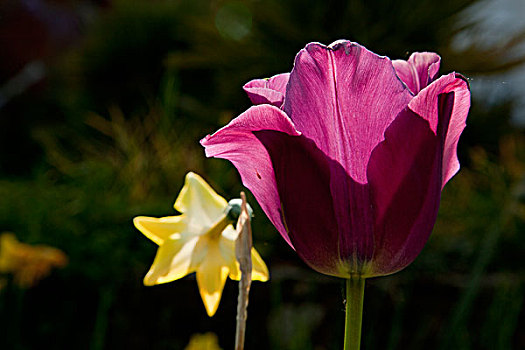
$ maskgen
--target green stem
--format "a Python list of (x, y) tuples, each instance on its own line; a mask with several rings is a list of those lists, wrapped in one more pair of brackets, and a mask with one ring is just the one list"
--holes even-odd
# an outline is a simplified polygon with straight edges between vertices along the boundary
[(364, 294), (365, 278), (355, 277), (346, 280), (346, 310), (345, 329), (344, 350), (360, 350), (361, 337), (362, 319)]
[(102, 286), (99, 290), (99, 298), (96, 317), (95, 322), (93, 333), (91, 339), (91, 343), (90, 350), (102, 350), (105, 346), (106, 335), (108, 326), (109, 311), (113, 302), (114, 293), (112, 287)]

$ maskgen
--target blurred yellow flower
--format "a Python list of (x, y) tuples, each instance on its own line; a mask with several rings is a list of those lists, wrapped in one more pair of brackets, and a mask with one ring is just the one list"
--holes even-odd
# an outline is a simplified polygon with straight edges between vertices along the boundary
[(223, 350), (219, 347), (217, 335), (213, 333), (209, 332), (204, 334), (195, 334), (191, 336), (189, 343), (184, 350)]
[[(207, 313), (210, 317), (214, 315), (219, 304), (227, 276), (234, 280), (239, 280), (241, 276), (239, 265), (235, 257), (235, 241), (237, 237), (237, 233), (232, 224), (235, 219), (231, 216), (234, 206), (230, 205), (238, 200), (233, 200), (229, 203), (215, 192), (201, 177), (190, 171), (186, 176), (184, 185), (173, 207), (183, 215), (158, 218), (146, 217), (134, 217), (134, 224), (137, 229), (159, 246), (154, 262), (144, 279), (144, 284), (148, 286), (175, 281), (195, 271), (201, 297), (204, 303)], [(269, 277), (268, 269), (256, 250), (253, 247), (251, 252), (253, 265), (252, 272), (252, 280), (267, 281)]]
[(0, 274), (5, 274), (9, 273), (13, 274), (14, 282), (19, 286), (23, 288), (28, 288), (33, 286), (39, 281), (48, 275), (53, 267), (62, 267), (66, 265), (68, 260), (66, 255), (59, 249), (44, 245), (37, 245), (33, 246), (19, 242), (14, 234), (10, 233), (2, 233), (0, 236)]

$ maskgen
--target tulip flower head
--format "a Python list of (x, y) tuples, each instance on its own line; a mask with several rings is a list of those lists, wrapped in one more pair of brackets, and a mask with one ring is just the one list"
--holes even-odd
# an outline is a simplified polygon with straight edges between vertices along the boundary
[[(144, 284), (148, 286), (175, 281), (195, 271), (200, 294), (207, 312), (210, 317), (214, 315), (218, 307), (227, 276), (234, 280), (239, 280), (241, 276), (238, 263), (235, 257), (235, 244), (237, 233), (232, 224), (240, 212), (240, 200), (235, 199), (228, 202), (220, 196), (197, 174), (191, 172), (186, 175), (184, 186), (175, 202), (174, 207), (182, 215), (158, 218), (141, 216), (134, 218), (134, 226), (147, 237), (159, 246), (154, 262), (144, 279)], [(253, 280), (267, 281), (269, 277), (268, 269), (256, 250), (252, 247), (251, 256), (253, 264), (252, 275)]]
[(237, 168), (246, 187), (250, 189), (269, 218), (282, 236), (307, 264), (321, 273), (346, 278), (366, 278), (391, 274), (402, 269), (412, 262), (421, 251), (431, 232), (436, 219), (442, 188), (459, 169), (456, 151), (459, 138), (464, 128), (470, 104), (470, 92), (466, 80), (458, 74), (452, 73), (438, 77), (440, 58), (436, 53), (415, 53), (406, 61), (379, 56), (356, 43), (341, 40), (327, 46), (312, 42), (298, 53), (291, 73), (277, 75), (267, 80), (258, 79), (243, 86), (254, 105), (217, 132), (201, 140), (207, 156), (228, 159)]

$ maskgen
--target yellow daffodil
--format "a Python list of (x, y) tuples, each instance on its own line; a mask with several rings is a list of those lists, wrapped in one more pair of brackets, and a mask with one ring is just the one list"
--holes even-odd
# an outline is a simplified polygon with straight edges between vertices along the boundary
[(19, 287), (26, 288), (32, 287), (51, 272), (52, 268), (59, 267), (63, 267), (67, 264), (68, 258), (62, 251), (56, 248), (44, 245), (34, 245), (34, 246), (19, 242), (14, 234), (5, 232), (0, 235), (0, 274), (12, 274), (15, 282)]
[(219, 346), (218, 342), (218, 338), (216, 334), (209, 332), (204, 334), (195, 334), (191, 336), (189, 344), (186, 346), (185, 350), (223, 350)]
[[(232, 224), (235, 220), (232, 216), (234, 199), (229, 203), (215, 192), (201, 177), (191, 172), (186, 175), (184, 186), (175, 202), (174, 208), (183, 215), (158, 218), (146, 217), (134, 217), (134, 226), (147, 237), (159, 246), (154, 262), (144, 279), (144, 284), (148, 286), (175, 281), (195, 271), (200, 294), (207, 312), (210, 317), (214, 315), (220, 301), (227, 276), (234, 280), (239, 280), (241, 276), (239, 265), (235, 257), (235, 241), (237, 237), (237, 233)], [(251, 253), (253, 265), (252, 272), (252, 280), (267, 281), (269, 277), (268, 269), (256, 250), (252, 248)], [(237, 210), (240, 205), (236, 204)]]

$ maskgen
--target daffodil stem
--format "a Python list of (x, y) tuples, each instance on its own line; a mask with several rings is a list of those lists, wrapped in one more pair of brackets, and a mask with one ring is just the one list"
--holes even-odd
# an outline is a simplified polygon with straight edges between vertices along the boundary
[(364, 294), (365, 278), (352, 277), (346, 280), (346, 310), (345, 327), (344, 350), (360, 350), (361, 337), (362, 319)]

